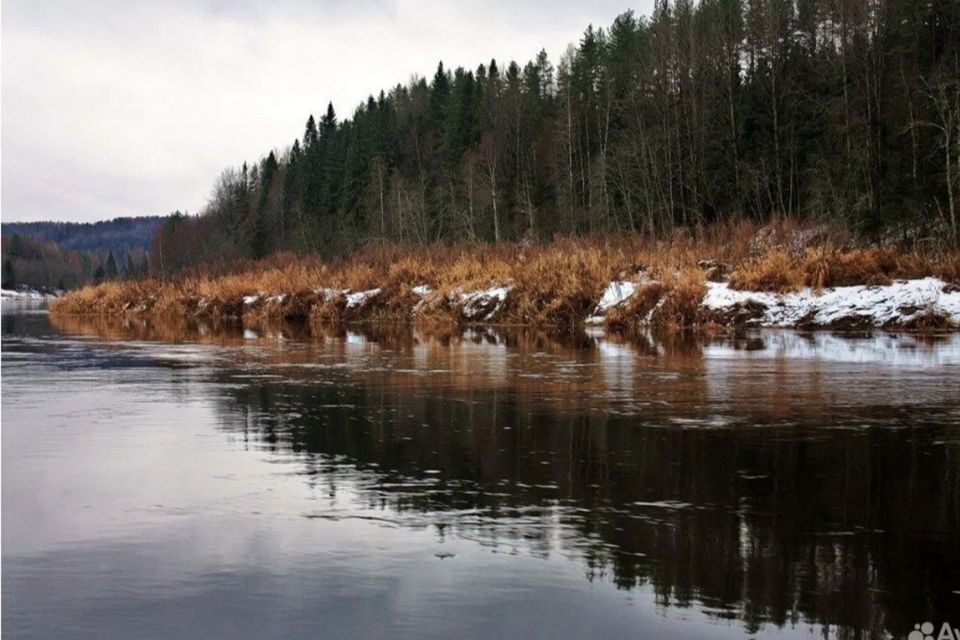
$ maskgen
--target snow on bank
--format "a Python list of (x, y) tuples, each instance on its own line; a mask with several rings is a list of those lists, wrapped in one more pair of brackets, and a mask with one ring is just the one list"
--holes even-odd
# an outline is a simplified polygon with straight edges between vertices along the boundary
[(382, 288), (375, 288), (373, 289), (345, 294), (347, 309), (353, 309), (361, 306), (371, 299), (380, 294)]
[(708, 289), (701, 305), (702, 309), (721, 314), (734, 314), (743, 309), (752, 310), (744, 324), (768, 327), (788, 327), (800, 324), (828, 327), (837, 326), (845, 322), (856, 322), (863, 325), (882, 326), (893, 324), (905, 324), (928, 315), (941, 316), (954, 325), (960, 325), (960, 291), (937, 278), (928, 277), (914, 280), (897, 281), (889, 285), (877, 286), (858, 285), (825, 289), (818, 293), (809, 289), (783, 294), (732, 290), (727, 283), (707, 283)]
[(57, 298), (59, 294), (51, 293), (43, 293), (32, 289), (22, 290), (0, 289), (0, 299), (7, 300), (26, 301), (35, 300), (39, 301)]
[(463, 320), (470, 322), (490, 322), (496, 319), (497, 315), (503, 310), (509, 293), (513, 289), (512, 285), (500, 285), (484, 289), (467, 291), (460, 289), (455, 289), (443, 297), (429, 285), (423, 284), (411, 288), (412, 293), (420, 298), (413, 307), (413, 314), (417, 315), (445, 304), (452, 308), (458, 309)]
[(363, 291), (353, 291), (350, 289), (340, 289), (326, 287), (317, 289), (316, 288), (315, 293), (320, 295), (324, 301), (329, 302), (334, 300), (343, 295), (346, 300), (346, 309), (355, 309), (363, 305), (381, 293), (381, 287)]
[[(808, 288), (784, 294), (766, 292), (734, 290), (725, 282), (706, 282), (707, 290), (700, 306), (701, 311), (711, 320), (724, 324), (764, 327), (793, 327), (798, 326), (831, 328), (905, 325), (928, 318), (936, 318), (960, 328), (960, 289), (937, 278), (927, 278), (897, 281), (888, 285), (878, 286), (859, 285), (828, 288), (818, 292)], [(655, 282), (647, 279), (641, 282), (613, 281), (608, 285), (591, 314), (586, 319), (587, 325), (602, 325), (609, 311), (623, 304), (645, 285)]]
[(502, 309), (512, 286), (507, 285), (472, 291), (459, 293), (459, 301), (462, 315), (466, 320), (482, 322), (493, 320)]
[(588, 324), (603, 324), (605, 315), (608, 311), (618, 306), (633, 296), (642, 285), (642, 283), (627, 281), (613, 281), (606, 288), (590, 316), (584, 321)]
[[(960, 288), (933, 277), (899, 281), (883, 286), (858, 285), (829, 288), (817, 291), (808, 288), (781, 294), (771, 292), (734, 290), (725, 282), (707, 282), (705, 294), (699, 305), (698, 321), (736, 327), (787, 327), (861, 330), (873, 327), (902, 328), (960, 329)], [(311, 304), (341, 301), (343, 318), (359, 318), (383, 301), (394, 310), (397, 302), (412, 303), (412, 308), (405, 310), (414, 316), (453, 313), (466, 323), (492, 323), (501, 319), (514, 289), (512, 284), (501, 283), (484, 289), (441, 292), (426, 284), (411, 287), (408, 291), (416, 297), (391, 300), (379, 287), (361, 291), (336, 288), (314, 289), (315, 300), (308, 297), (303, 301), (307, 313)], [(607, 285), (585, 320), (588, 327), (602, 327), (612, 310), (620, 308), (647, 287), (658, 283), (641, 273), (631, 280), (614, 280)], [(270, 295), (261, 292), (242, 297), (242, 307), (266, 309), (286, 302), (292, 294)], [(631, 320), (636, 326), (651, 325), (671, 294), (669, 288), (655, 304), (647, 305), (646, 317)], [(38, 292), (2, 290), (4, 300), (43, 300), (45, 295)], [(197, 301), (197, 314), (219, 312), (207, 298)], [(153, 303), (149, 300), (135, 306), (129, 301), (123, 309), (136, 313), (147, 312)], [(661, 289), (649, 292), (661, 297)]]

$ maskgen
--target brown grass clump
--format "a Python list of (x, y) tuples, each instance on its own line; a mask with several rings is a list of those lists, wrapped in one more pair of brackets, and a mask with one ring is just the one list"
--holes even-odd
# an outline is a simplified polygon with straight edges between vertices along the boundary
[(609, 310), (606, 314), (604, 321), (607, 328), (615, 331), (628, 332), (636, 329), (645, 324), (651, 313), (663, 297), (666, 290), (662, 282), (652, 282), (641, 287), (627, 300)]
[(651, 321), (654, 327), (673, 330), (687, 328), (695, 326), (699, 323), (699, 312), (700, 304), (706, 292), (706, 286), (704, 274), (698, 270), (688, 270), (665, 278), (663, 284), (666, 291), (662, 302), (653, 313)]
[(956, 328), (948, 317), (934, 312), (927, 311), (918, 314), (906, 322), (900, 323), (892, 328), (897, 328), (909, 331), (921, 333), (934, 333), (951, 330)]
[(788, 292), (796, 289), (803, 285), (804, 274), (796, 260), (783, 250), (776, 250), (761, 257), (747, 261), (731, 274), (729, 281), (731, 287), (738, 290)]
[(827, 287), (857, 284), (880, 285), (890, 284), (891, 276), (914, 277), (912, 265), (902, 264), (898, 261), (899, 253), (894, 247), (887, 246), (843, 251), (820, 249), (807, 252), (802, 261), (801, 269), (804, 274), (804, 284), (817, 290)]
[(821, 247), (808, 248), (802, 254), (794, 255), (785, 250), (775, 250), (760, 257), (745, 261), (730, 276), (729, 283), (732, 288), (742, 290), (789, 292), (805, 286), (819, 291), (823, 288), (852, 285), (885, 285), (896, 279), (910, 279), (928, 276), (937, 276), (954, 283), (960, 276), (960, 251), (956, 250), (935, 253), (903, 249), (894, 245), (883, 245), (873, 247), (841, 249)]
[(954, 285), (960, 286), (960, 250), (954, 253), (945, 257), (937, 264), (933, 274)]
[(614, 271), (609, 255), (597, 247), (564, 246), (560, 245), (535, 254), (529, 259), (517, 264), (512, 279), (514, 287), (509, 296), (504, 316), (508, 321), (523, 324), (571, 325), (580, 322), (596, 302)]
[(665, 274), (662, 280), (649, 283), (643, 286), (632, 296), (624, 302), (607, 312), (604, 325), (609, 329), (624, 332), (630, 332), (642, 327), (673, 331), (698, 326), (701, 322), (701, 313), (700, 306), (706, 291), (706, 280), (703, 272), (695, 269), (688, 269), (678, 273)]

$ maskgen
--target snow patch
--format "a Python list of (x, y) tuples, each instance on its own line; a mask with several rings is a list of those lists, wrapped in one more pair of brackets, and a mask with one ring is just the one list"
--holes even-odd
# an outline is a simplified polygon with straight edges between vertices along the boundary
[[(929, 277), (913, 280), (900, 280), (884, 286), (859, 285), (828, 288), (817, 292), (809, 288), (784, 294), (756, 291), (737, 291), (724, 282), (706, 282), (707, 290), (701, 304), (701, 309), (715, 314), (723, 321), (763, 327), (794, 327), (799, 325), (825, 327), (840, 326), (847, 322), (860, 326), (883, 326), (908, 323), (928, 315), (944, 317), (952, 324), (960, 326), (960, 290), (937, 278)], [(640, 275), (641, 281), (616, 280), (609, 283), (590, 315), (585, 320), (587, 325), (602, 325), (609, 311), (625, 303), (644, 286), (656, 282)], [(657, 307), (647, 317), (648, 323)]]
[(717, 312), (728, 312), (747, 305), (763, 306), (752, 324), (768, 327), (792, 327), (802, 322), (815, 326), (830, 326), (844, 320), (855, 320), (876, 326), (907, 322), (927, 314), (942, 315), (955, 324), (960, 324), (960, 291), (954, 291), (938, 278), (929, 277), (920, 279), (897, 281), (889, 285), (877, 286), (858, 285), (829, 288), (817, 293), (808, 288), (784, 294), (732, 290), (727, 283), (707, 283), (707, 292), (701, 304), (702, 308)]
[(481, 290), (459, 293), (459, 301), (461, 305), (462, 314), (465, 319), (471, 321), (488, 321), (494, 318), (502, 309), (512, 285), (505, 285)]
[(22, 301), (31, 300), (44, 300), (58, 297), (58, 294), (44, 293), (32, 289), (22, 290), (0, 289), (0, 299), (7, 300), (18, 300)]
[(640, 283), (629, 281), (612, 281), (606, 288), (591, 314), (585, 321), (588, 324), (603, 324), (604, 317), (609, 310), (622, 304), (636, 293), (642, 285)]
[(255, 303), (260, 300), (261, 295), (248, 295), (243, 297), (243, 304), (248, 306)]
[(643, 287), (658, 282), (652, 279), (644, 272), (640, 270), (634, 280), (618, 280), (610, 282), (607, 286), (593, 310), (585, 321), (589, 325), (598, 325), (603, 324), (605, 315), (612, 309), (619, 306), (628, 300)]
[(346, 294), (346, 309), (352, 309), (361, 306), (381, 292), (381, 288), (375, 288), (369, 290)]

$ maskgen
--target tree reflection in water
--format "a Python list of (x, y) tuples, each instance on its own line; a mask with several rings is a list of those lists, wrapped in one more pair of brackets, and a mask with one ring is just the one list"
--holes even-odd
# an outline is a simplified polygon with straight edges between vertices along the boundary
[(371, 518), (387, 526), (431, 527), (442, 537), (459, 536), (498, 551), (580, 558), (588, 580), (610, 580), (624, 590), (649, 584), (662, 606), (695, 606), (717, 616), (741, 619), (748, 630), (803, 621), (830, 626), (845, 637), (905, 635), (918, 620), (945, 620), (960, 608), (960, 404), (954, 367), (960, 352), (960, 340), (949, 338), (940, 346), (919, 338), (881, 334), (850, 338), (826, 334), (766, 333), (710, 340), (557, 336), (523, 330), (422, 333), (406, 327), (328, 328), (250, 327), (222, 327), (127, 325), (60, 318), (59, 329), (119, 339), (196, 340), (253, 347), (238, 349), (229, 365), (210, 373), (223, 391), (218, 404), (222, 429), (290, 463), (329, 498), (305, 518)]

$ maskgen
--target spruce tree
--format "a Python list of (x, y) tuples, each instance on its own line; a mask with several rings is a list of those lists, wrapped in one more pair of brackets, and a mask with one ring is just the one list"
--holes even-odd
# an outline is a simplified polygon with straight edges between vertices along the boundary
[(3, 261), (2, 274), (2, 287), (6, 289), (12, 288), (16, 285), (15, 278), (14, 268), (10, 257)]
[(111, 280), (116, 278), (118, 274), (117, 267), (113, 252), (110, 250), (106, 263), (105, 274), (104, 274), (106, 278)]

